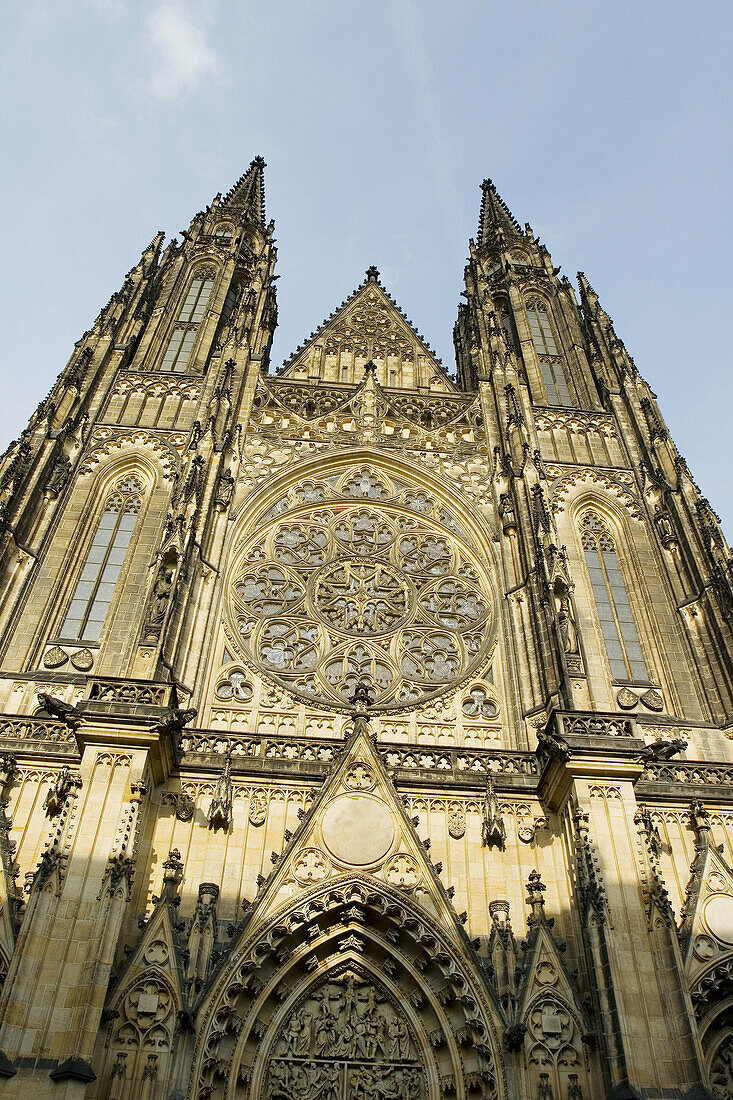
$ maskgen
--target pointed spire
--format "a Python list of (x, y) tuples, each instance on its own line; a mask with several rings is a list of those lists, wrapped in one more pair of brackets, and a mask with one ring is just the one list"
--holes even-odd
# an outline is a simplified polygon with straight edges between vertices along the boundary
[(482, 184), (482, 198), (478, 231), (478, 246), (502, 246), (509, 239), (521, 237), (522, 233), (520, 226), (501, 197), (490, 179), (485, 179)]
[(264, 159), (258, 155), (251, 163), (248, 169), (234, 185), (221, 202), (220, 208), (240, 212), (250, 217), (264, 227), (265, 223), (265, 206), (264, 169), (266, 165)]

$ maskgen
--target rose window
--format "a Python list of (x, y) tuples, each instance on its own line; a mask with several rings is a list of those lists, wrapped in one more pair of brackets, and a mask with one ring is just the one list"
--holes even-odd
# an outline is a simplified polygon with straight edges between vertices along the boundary
[(487, 578), (456, 517), (427, 496), (361, 469), (319, 482), (296, 487), (269, 514), (263, 527), (244, 547), (229, 593), (229, 639), (244, 659), (282, 687), (312, 705), (344, 708), (359, 681), (367, 683), (374, 694), (376, 711), (416, 706), (479, 674), (487, 664), (494, 637), (493, 600)]

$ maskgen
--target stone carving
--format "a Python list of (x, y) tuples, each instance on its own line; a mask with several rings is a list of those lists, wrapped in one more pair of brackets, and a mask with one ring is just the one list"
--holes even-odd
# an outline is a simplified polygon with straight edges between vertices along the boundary
[(488, 778), (482, 809), (482, 845), (486, 847), (492, 847), (496, 846), (503, 850), (505, 845), (506, 837), (506, 828), (499, 807), (498, 800), (494, 791), (491, 778)]
[(228, 746), (225, 756), (223, 770), (216, 784), (213, 797), (210, 804), (209, 813), (209, 827), (213, 829), (221, 828), (225, 830), (229, 829), (232, 822), (233, 808), (233, 790), (231, 778), (231, 746)]
[(43, 663), (45, 668), (55, 669), (61, 667), (69, 659), (68, 655), (63, 649), (58, 646), (54, 646), (44, 653)]
[(421, 876), (419, 866), (413, 857), (405, 853), (398, 853), (385, 865), (384, 876), (387, 882), (400, 888), (409, 890), (418, 884)]
[[(312, 497), (312, 483), (304, 483), (291, 493), (298, 517), (289, 514), (289, 500), (254, 541), (241, 547), (243, 565), (232, 586), (229, 603), (232, 645), (282, 687), (307, 701), (345, 707), (358, 681), (365, 682), (373, 692), (376, 711), (419, 704), (438, 695), (485, 664), (494, 638), (493, 600), (479, 564), (467, 546), (426, 515), (422, 498), (413, 491), (410, 497), (366, 466), (329, 479), (331, 496), (325, 509), (321, 501), (302, 505)], [(497, 709), (488, 699), (481, 704), (481, 718)], [(419, 514), (405, 511), (408, 503), (421, 508)]]
[(638, 698), (636, 694), (628, 688), (622, 688), (617, 692), (616, 699), (619, 707), (630, 710), (635, 708), (638, 703)]
[(563, 650), (566, 654), (577, 654), (579, 650), (577, 629), (569, 597), (566, 593), (560, 598), (558, 612), (558, 624)]
[(361, 763), (355, 763), (347, 772), (344, 777), (344, 783), (350, 790), (360, 790), (367, 791), (372, 789), (375, 784), (374, 776), (370, 768)]
[(189, 793), (181, 793), (175, 796), (175, 815), (178, 820), (184, 822), (190, 821), (193, 817), (196, 806), (195, 800)]
[(159, 638), (166, 615), (174, 584), (174, 575), (175, 571), (170, 561), (164, 560), (159, 563), (146, 610), (143, 637), (145, 642), (154, 642)]
[(71, 662), (74, 668), (82, 672), (87, 672), (93, 667), (94, 661), (94, 657), (91, 651), (87, 648), (83, 648), (74, 652), (71, 656)]
[(454, 839), (461, 839), (465, 835), (466, 827), (466, 819), (464, 810), (452, 809), (448, 813), (448, 831), (450, 836)]
[(487, 689), (483, 685), (477, 684), (472, 686), (462, 702), (462, 710), (465, 717), (488, 720), (495, 719), (498, 715), (498, 706), (496, 702), (488, 693)]
[(710, 1069), (710, 1078), (713, 1094), (717, 1100), (733, 1100), (733, 1036), (728, 1036), (720, 1045), (714, 1055)]
[(274, 1045), (262, 1100), (422, 1100), (426, 1094), (425, 1075), (410, 1031), (401, 1013), (381, 989), (352, 969), (325, 982), (297, 1006), (282, 1026)]
[(251, 797), (248, 818), (250, 823), (257, 828), (263, 825), (267, 817), (267, 803), (263, 798)]
[(230, 505), (234, 494), (235, 484), (235, 479), (229, 470), (224, 470), (219, 477), (216, 488), (214, 500), (216, 507), (221, 511), (225, 511)]
[(328, 875), (330, 867), (325, 855), (319, 849), (311, 848), (302, 851), (293, 863), (293, 873), (298, 882), (304, 885), (322, 880)]
[(559, 1002), (553, 999), (536, 1003), (527, 1016), (528, 1033), (532, 1043), (528, 1058), (529, 1064), (545, 1065), (560, 1062), (564, 1065), (573, 1067), (580, 1064), (577, 1029), (569, 1011)]
[(664, 708), (664, 701), (660, 692), (655, 689), (649, 689), (640, 696), (640, 701), (646, 708), (655, 712), (661, 712)]
[(235, 669), (229, 672), (228, 677), (218, 683), (215, 692), (217, 698), (227, 701), (246, 703), (252, 700), (253, 690), (243, 671)]
[(82, 780), (78, 775), (73, 775), (67, 765), (59, 770), (53, 785), (47, 792), (44, 804), (44, 808), (49, 817), (57, 816), (63, 808), (69, 795), (72, 790), (81, 788)]
[(65, 454), (61, 454), (56, 459), (53, 465), (47, 482), (45, 488), (50, 497), (54, 498), (58, 497), (65, 487), (71, 475), (72, 466), (70, 460)]

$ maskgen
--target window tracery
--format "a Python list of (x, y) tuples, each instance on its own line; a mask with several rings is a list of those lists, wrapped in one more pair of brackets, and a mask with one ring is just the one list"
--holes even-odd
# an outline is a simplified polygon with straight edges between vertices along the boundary
[(555, 339), (546, 304), (539, 299), (532, 299), (526, 303), (528, 321), (533, 345), (537, 354), (541, 373), (547, 399), (550, 405), (569, 406), (573, 404), (566, 373), (560, 350)]
[(159, 368), (161, 371), (183, 373), (187, 368), (194, 345), (199, 325), (204, 317), (214, 283), (214, 272), (200, 271), (193, 279), (171, 334)]
[(374, 690), (377, 709), (394, 709), (418, 704), (449, 689), (485, 666), (493, 642), (494, 612), (490, 587), (472, 551), (457, 534), (462, 527), (451, 516), (452, 532), (443, 527), (445, 509), (424, 492), (408, 490), (365, 466), (317, 483), (311, 480), (294, 487), (278, 508), (267, 513), (265, 527), (241, 549), (241, 565), (230, 588), (229, 620), (242, 657), (288, 690), (312, 703), (346, 707), (357, 683), (365, 680)]
[(61, 637), (70, 640), (89, 642), (98, 642), (104, 624), (140, 509), (142, 488), (136, 477), (128, 477), (118, 483), (108, 499), (89, 550), (61, 629)]
[(646, 680), (648, 675), (630, 605), (613, 538), (606, 524), (595, 512), (589, 511), (581, 519), (581, 538), (593, 594), (601, 626), (603, 638), (613, 677), (617, 679)]

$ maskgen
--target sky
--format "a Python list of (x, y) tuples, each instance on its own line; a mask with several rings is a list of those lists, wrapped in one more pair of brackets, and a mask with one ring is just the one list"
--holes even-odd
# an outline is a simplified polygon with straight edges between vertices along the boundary
[(18, 435), (93, 319), (159, 228), (173, 236), (243, 172), (255, 154), (265, 157), (267, 216), (277, 223), (280, 322), (271, 357), (276, 366), (361, 282), (370, 263), (379, 267), (383, 282), (452, 372), (452, 335), (469, 238), (476, 235), (482, 178), (491, 177), (520, 223), (530, 222), (566, 275), (584, 270), (636, 364), (657, 394), (670, 429), (699, 484), (733, 536), (731, 331), (733, 220), (731, 215), (733, 6), (726, 0), (451, 0), (145, 0), (9, 0), (0, 44), (2, 112), (0, 348), (0, 451)]

